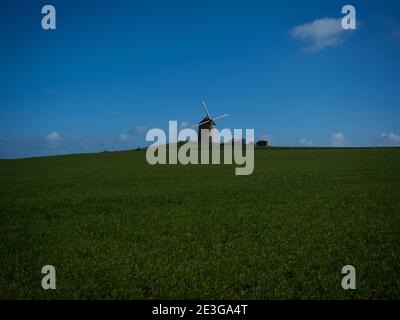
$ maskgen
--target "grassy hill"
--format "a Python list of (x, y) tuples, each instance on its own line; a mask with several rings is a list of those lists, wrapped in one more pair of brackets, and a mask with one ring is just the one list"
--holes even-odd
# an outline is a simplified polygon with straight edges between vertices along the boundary
[[(400, 298), (400, 149), (271, 149), (255, 151), (255, 172), (249, 176), (235, 176), (232, 165), (147, 165), (144, 151), (80, 155), (0, 161), (0, 298), (213, 298), (262, 298)], [(345, 291), (341, 287), (341, 268), (347, 264), (355, 265), (357, 272), (357, 289)], [(57, 273), (57, 290), (41, 289), (41, 267), (47, 264), (55, 265)]]

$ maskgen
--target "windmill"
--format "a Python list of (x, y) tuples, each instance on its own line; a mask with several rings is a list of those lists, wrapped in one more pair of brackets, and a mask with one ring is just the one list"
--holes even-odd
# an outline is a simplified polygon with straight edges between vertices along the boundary
[(228, 116), (230, 114), (226, 114), (213, 118), (211, 117), (209, 113), (206, 105), (204, 101), (202, 102), (206, 115), (206, 117), (204, 118), (196, 125), (193, 127), (198, 127), (198, 138), (200, 143), (201, 141), (201, 130), (204, 129), (209, 131), (210, 133), (209, 138), (210, 136), (210, 142), (215, 143), (213, 142), (217, 142), (216, 138), (215, 133), (212, 129), (216, 129), (216, 125), (215, 120)]

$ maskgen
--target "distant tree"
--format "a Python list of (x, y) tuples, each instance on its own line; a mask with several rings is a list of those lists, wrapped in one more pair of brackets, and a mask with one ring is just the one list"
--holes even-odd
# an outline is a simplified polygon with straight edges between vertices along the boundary
[(264, 140), (260, 140), (256, 142), (256, 146), (261, 147), (267, 147), (268, 145), (268, 141)]

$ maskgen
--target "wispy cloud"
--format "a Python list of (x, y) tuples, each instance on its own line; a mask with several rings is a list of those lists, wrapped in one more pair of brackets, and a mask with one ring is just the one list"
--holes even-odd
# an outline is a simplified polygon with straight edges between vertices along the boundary
[(122, 141), (126, 141), (130, 140), (130, 135), (126, 133), (122, 133), (121, 135), (120, 133), (119, 140)]
[(339, 132), (340, 133), (332, 133), (329, 138), (328, 141), (328, 145), (331, 146), (336, 146), (336, 147), (345, 145), (345, 138), (344, 134)]
[(298, 141), (298, 145), (301, 146), (312, 146), (314, 144), (313, 141), (310, 140), (305, 137), (303, 137)]
[(37, 156), (81, 153), (92, 152), (127, 150), (145, 145), (144, 136), (137, 133), (135, 127), (129, 132), (99, 137), (88, 136), (84, 135), (65, 136), (56, 131), (50, 133), (44, 136), (12, 137), (3, 139), (0, 136), (0, 158), (13, 158)]
[(400, 135), (392, 132), (390, 133), (381, 133), (381, 134), (378, 139), (378, 145), (381, 146), (400, 146)]
[(147, 127), (142, 125), (143, 126), (138, 126), (133, 129), (126, 132), (122, 133), (118, 136), (118, 139), (113, 138), (109, 139), (108, 140), (109, 144), (112, 140), (115, 144), (116, 141), (126, 142), (131, 140), (136, 136), (140, 135), (144, 135), (147, 131)]
[(292, 37), (304, 43), (306, 46), (304, 49), (305, 52), (315, 52), (323, 49), (329, 47), (334, 47), (339, 45), (344, 42), (344, 30), (341, 25), (341, 19), (327, 18), (323, 18), (312, 21), (312, 22), (297, 26), (292, 30)]
[(59, 142), (61, 139), (61, 137), (59, 133), (55, 131), (55, 132), (50, 133), (45, 137), (45, 141), (46, 140), (50, 142)]
[(147, 130), (147, 127), (145, 126), (138, 126), (135, 128), (136, 132), (136, 133), (141, 134), (145, 134)]

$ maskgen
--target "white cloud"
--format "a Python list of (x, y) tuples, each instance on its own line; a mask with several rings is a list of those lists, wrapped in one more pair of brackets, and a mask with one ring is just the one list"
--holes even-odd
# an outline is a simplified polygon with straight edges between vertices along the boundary
[(125, 133), (121, 133), (123, 134), (120, 134), (119, 139), (122, 141), (128, 141), (130, 138), (129, 134)]
[(147, 127), (145, 126), (137, 126), (136, 128), (136, 132), (139, 134), (145, 134), (147, 130)]
[(313, 145), (313, 141), (310, 140), (305, 137), (303, 137), (299, 140), (298, 145), (303, 146), (311, 146)]
[[(126, 132), (120, 134), (117, 140), (124, 142), (128, 141), (132, 139), (139, 134), (140, 135), (146, 134), (147, 128), (146, 126), (138, 126)], [(111, 139), (115, 142), (116, 142), (115, 139)]]
[(381, 136), (380, 134), (378, 145), (385, 146), (400, 146), (400, 135), (390, 132), (392, 133), (381, 133)]
[(344, 39), (344, 30), (341, 25), (341, 19), (327, 18), (323, 18), (321, 19), (317, 19), (312, 22), (297, 26), (292, 30), (292, 36), (306, 44), (305, 52), (315, 52), (323, 49), (327, 47), (334, 47), (339, 45), (343, 43)]
[(330, 136), (328, 143), (331, 146), (343, 146), (345, 143), (345, 137), (343, 133), (332, 133)]
[(53, 142), (57, 142), (61, 140), (61, 137), (59, 133), (57, 132), (53, 132), (49, 134), (44, 138), (48, 141)]

